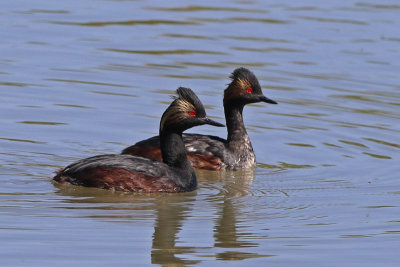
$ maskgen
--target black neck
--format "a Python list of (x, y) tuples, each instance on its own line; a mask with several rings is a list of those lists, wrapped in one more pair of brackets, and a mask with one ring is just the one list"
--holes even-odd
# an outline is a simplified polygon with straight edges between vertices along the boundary
[(240, 143), (244, 140), (249, 140), (248, 136), (243, 120), (243, 116), (242, 114), (244, 105), (236, 105), (232, 106), (228, 104), (224, 106), (225, 114), (227, 130), (228, 132), (227, 140), (229, 144), (235, 143), (238, 142)]
[(188, 159), (187, 154), (184, 143), (182, 137), (182, 133), (179, 133), (171, 131), (165, 131), (160, 133), (160, 145), (162, 154), (163, 162), (170, 166), (192, 174), (194, 171), (191, 164)]

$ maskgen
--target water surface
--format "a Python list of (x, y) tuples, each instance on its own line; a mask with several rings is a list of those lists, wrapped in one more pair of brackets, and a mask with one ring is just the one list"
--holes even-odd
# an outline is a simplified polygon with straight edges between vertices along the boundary
[[(329, 3), (318, 1), (231, 1), (167, 1), (116, 1), (94, 0), (55, 2), (43, 0), (33, 2), (20, 0), (1, 3), (0, 20), (1, 35), (0, 52), (0, 263), (5, 266), (138, 265), (241, 265), (263, 266), (267, 264), (307, 266), (312, 263), (325, 266), (351, 265), (374, 266), (398, 266), (400, 249), (400, 184), (399, 180), (400, 138), (400, 30), (399, 4), (395, 1), (336, 1)], [(178, 86), (186, 86), (196, 91), (212, 118), (223, 122), (222, 94), (231, 72), (238, 66), (248, 67), (256, 74), (266, 95), (277, 101), (280, 105), (255, 104), (244, 108), (245, 122), (256, 152), (258, 164), (256, 169), (234, 172), (198, 171), (199, 189), (193, 192), (173, 195), (157, 194), (130, 194), (56, 185), (50, 181), (56, 170), (78, 159), (104, 153), (117, 153), (130, 144), (156, 134), (161, 114), (171, 101), (169, 97)], [(226, 137), (226, 129), (204, 126), (189, 131)]]

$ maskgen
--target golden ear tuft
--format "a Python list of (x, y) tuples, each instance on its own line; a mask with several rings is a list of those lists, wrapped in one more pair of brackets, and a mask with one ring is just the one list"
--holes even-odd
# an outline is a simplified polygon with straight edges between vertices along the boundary
[(244, 89), (251, 88), (251, 83), (246, 79), (239, 79), (241, 78), (237, 79), (237, 84), (240, 88)]

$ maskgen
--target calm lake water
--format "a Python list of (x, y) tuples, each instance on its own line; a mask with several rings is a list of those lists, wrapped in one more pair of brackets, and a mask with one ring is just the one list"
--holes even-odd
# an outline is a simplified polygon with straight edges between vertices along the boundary
[[(197, 265), (262, 266), (271, 265), (294, 266), (378, 266), (400, 266), (400, 3), (394, 0), (304, 1), (159, 1), (138, 1), (84, 0), (78, 1), (19, 0), (0, 2), (0, 266), (90, 266)], [(222, 95), (231, 72), (238, 66), (248, 67), (257, 75), (266, 96), (278, 101), (279, 105), (255, 104), (245, 108), (245, 121), (257, 156), (258, 166), (253, 170), (230, 172), (198, 171), (199, 189), (194, 192), (173, 195), (159, 194), (144, 195), (115, 193), (102, 190), (55, 185), (50, 181), (56, 170), (81, 158), (107, 153), (117, 153), (130, 144), (157, 134), (160, 116), (170, 102), (170, 96), (179, 85), (189, 87), (198, 93), (212, 119), (223, 121)], [(227, 129), (203, 126), (188, 131), (225, 137)]]

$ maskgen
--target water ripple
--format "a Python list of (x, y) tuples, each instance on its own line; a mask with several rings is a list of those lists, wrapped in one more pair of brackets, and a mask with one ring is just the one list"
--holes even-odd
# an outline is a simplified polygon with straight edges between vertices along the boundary
[(204, 6), (203, 6), (189, 5), (190, 6), (180, 7), (146, 7), (146, 9), (153, 10), (171, 12), (188, 12), (193, 13), (191, 12), (206, 11), (208, 12), (213, 11), (236, 12), (247, 13), (267, 13), (267, 11), (258, 9), (235, 8), (227, 7)]
[(345, 19), (325, 18), (321, 17), (301, 16), (298, 16), (298, 18), (306, 20), (322, 22), (331, 23), (343, 23), (347, 24), (364, 25), (364, 26), (368, 25), (368, 23), (363, 21), (358, 20), (346, 19)]
[(204, 50), (194, 50), (186, 49), (166, 50), (134, 50), (122, 49), (108, 48), (104, 48), (106, 49), (102, 49), (102, 50), (114, 52), (125, 53), (139, 54), (156, 55), (171, 55), (178, 54), (182, 55), (189, 54), (200, 54), (219, 55), (227, 55), (227, 53), (223, 52), (212, 51)]
[(43, 22), (51, 24), (62, 25), (77, 26), (94, 27), (117, 26), (115, 25), (122, 26), (126, 26), (147, 25), (151, 25), (149, 26), (156, 25), (154, 26), (161, 25), (198, 25), (198, 23), (194, 22), (183, 21), (163, 20), (129, 20), (125, 21), (106, 21), (84, 22), (79, 22), (57, 21), (43, 21)]

